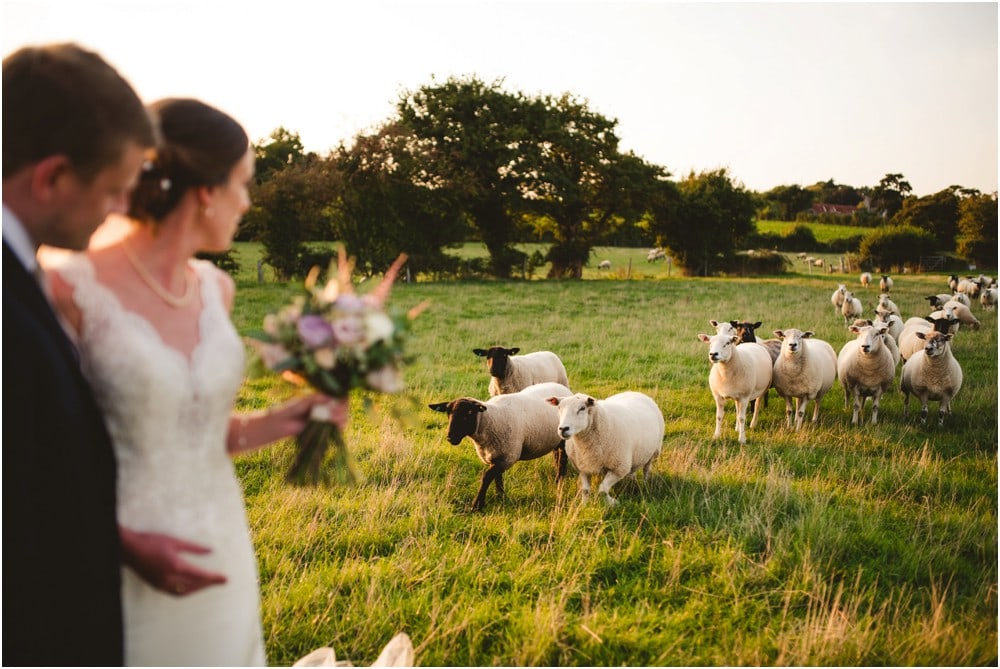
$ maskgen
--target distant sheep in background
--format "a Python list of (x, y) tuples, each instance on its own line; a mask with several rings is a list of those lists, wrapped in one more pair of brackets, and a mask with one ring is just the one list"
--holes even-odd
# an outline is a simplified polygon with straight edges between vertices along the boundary
[(890, 351), (886, 346), (882, 336), (888, 331), (884, 328), (876, 328), (872, 326), (853, 326), (849, 328), (857, 337), (846, 343), (838, 354), (837, 373), (845, 392), (845, 406), (849, 406), (853, 398), (852, 425), (858, 425), (868, 396), (872, 398), (871, 425), (877, 424), (880, 398), (891, 386), (895, 377), (895, 365)]
[(554, 382), (569, 387), (568, 379), (564, 365), (557, 355), (549, 351), (540, 351), (514, 357), (521, 348), (507, 348), (495, 346), (488, 349), (472, 349), (477, 356), (484, 357), (491, 375), (489, 386), (489, 396), (517, 392), (531, 385), (546, 382)]
[(996, 308), (998, 296), (998, 289), (994, 286), (983, 290), (980, 295), (980, 302), (984, 310), (993, 310)]
[(844, 318), (845, 325), (851, 323), (854, 319), (861, 318), (863, 314), (863, 310), (861, 302), (851, 291), (846, 291), (844, 301), (841, 311)]
[(847, 290), (845, 284), (839, 284), (838, 288), (831, 294), (831, 303), (832, 303), (836, 314), (840, 314)]
[(598, 265), (598, 270), (610, 270), (612, 266), (610, 259), (606, 259), (601, 261)]
[(862, 287), (866, 289), (870, 287), (872, 280), (872, 275), (868, 272), (863, 272), (860, 276), (860, 282)]
[(549, 397), (565, 397), (571, 394), (569, 388), (557, 383), (544, 383), (531, 386), (517, 393), (498, 395), (483, 403), (470, 397), (428, 405), (432, 410), (449, 414), (447, 438), (451, 444), (458, 445), (466, 435), (473, 441), (478, 457), (486, 466), (472, 510), (480, 510), (484, 507), (486, 494), (490, 484), (494, 482), (498, 497), (504, 497), (503, 473), (519, 461), (538, 458), (550, 452), (554, 453), (558, 481), (566, 472), (566, 463), (562, 440), (558, 433), (558, 413), (546, 402)]
[(882, 293), (879, 298), (878, 304), (876, 305), (875, 310), (876, 314), (880, 316), (882, 315), (893, 314), (901, 318), (901, 313), (898, 307), (889, 297), (888, 293)]
[(666, 258), (666, 254), (664, 250), (659, 248), (655, 248), (650, 250), (647, 254), (647, 262), (655, 262)]
[(903, 416), (907, 417), (910, 393), (914, 395), (921, 403), (921, 422), (926, 423), (928, 412), (928, 400), (939, 401), (939, 425), (943, 425), (945, 415), (951, 413), (951, 402), (962, 386), (963, 377), (962, 368), (951, 353), (950, 344), (953, 335), (935, 332), (917, 334), (925, 343), (924, 348), (915, 352), (903, 367), (900, 384), (904, 397), (903, 402)]
[(642, 393), (629, 391), (616, 394), (602, 400), (580, 393), (562, 398), (552, 397), (547, 401), (558, 409), (558, 424), (556, 435), (565, 440), (566, 453), (580, 475), (582, 495), (589, 496), (591, 488), (590, 475), (604, 475), (598, 490), (612, 506), (616, 501), (610, 494), (611, 488), (620, 480), (642, 469), (647, 482), (653, 462), (661, 452), (665, 423), (662, 413), (653, 399)]
[(948, 279), (948, 285), (953, 294), (956, 292), (959, 281), (959, 277), (956, 275), (950, 275)]
[(879, 284), (879, 289), (881, 293), (889, 293), (891, 290), (893, 285), (893, 281), (891, 277), (887, 275), (882, 275)]

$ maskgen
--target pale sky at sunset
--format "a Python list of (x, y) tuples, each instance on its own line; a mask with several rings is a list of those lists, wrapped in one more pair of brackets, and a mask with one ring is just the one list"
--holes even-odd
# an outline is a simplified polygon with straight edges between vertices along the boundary
[(178, 95), (200, 97), (239, 118), (256, 141), (281, 125), (299, 134), (307, 149), (322, 153), (391, 117), (399, 94), (453, 76), (475, 75), (488, 82), (502, 77), (507, 88), (531, 95), (570, 92), (588, 101), (591, 109), (617, 120), (622, 146), (680, 175), (724, 166), (751, 190), (765, 191), (782, 184), (808, 185), (829, 179), (853, 186), (875, 186), (885, 173), (903, 173), (918, 195), (928, 195), (954, 184), (990, 192), (997, 190), (998, 72), (996, 3), (891, 4), (592, 2), (339, 2), (197, 0), (0, 0), (0, 31), (4, 55), (25, 44), (73, 40), (100, 52), (130, 80), (145, 100)]

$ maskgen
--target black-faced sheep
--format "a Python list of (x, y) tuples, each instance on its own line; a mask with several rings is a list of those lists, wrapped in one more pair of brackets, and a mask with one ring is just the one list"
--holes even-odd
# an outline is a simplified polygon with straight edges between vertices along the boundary
[(826, 341), (812, 338), (814, 333), (791, 328), (786, 330), (777, 330), (773, 332), (782, 343), (781, 351), (773, 367), (773, 385), (786, 404), (786, 421), (788, 428), (793, 426), (793, 398), (795, 402), (795, 430), (801, 429), (809, 400), (815, 400), (812, 422), (817, 421), (823, 396), (830, 390), (836, 378), (837, 356), (832, 346)]
[(973, 314), (969, 306), (955, 300), (952, 300), (942, 306), (941, 310), (933, 312), (930, 316), (938, 318), (944, 316), (951, 316), (957, 319), (962, 326), (975, 330), (979, 330), (981, 326), (980, 321)]
[(610, 494), (611, 488), (621, 479), (633, 474), (641, 468), (647, 481), (654, 460), (661, 452), (665, 422), (661, 411), (653, 399), (642, 393), (629, 391), (617, 394), (602, 400), (580, 393), (563, 398), (551, 397), (548, 402), (558, 408), (557, 436), (565, 440), (565, 452), (580, 475), (582, 495), (588, 496), (590, 492), (590, 476), (604, 475), (597, 491), (604, 495), (609, 505), (617, 502)]
[(924, 333), (916, 333), (925, 343), (924, 348), (918, 351), (904, 364), (901, 375), (900, 388), (904, 395), (903, 404), (904, 417), (908, 416), (908, 406), (911, 393), (921, 402), (921, 422), (926, 423), (928, 412), (928, 400), (939, 401), (939, 425), (943, 425), (945, 415), (951, 413), (951, 402), (961, 388), (963, 377), (961, 366), (951, 353), (950, 344), (953, 335), (936, 332)]
[(845, 408), (853, 398), (852, 425), (858, 425), (867, 398), (872, 397), (871, 425), (877, 424), (880, 398), (891, 386), (895, 376), (895, 365), (890, 351), (886, 346), (882, 336), (888, 331), (884, 328), (876, 328), (872, 326), (853, 326), (849, 328), (857, 337), (846, 343), (838, 354), (837, 367), (837, 374), (845, 393)]
[(569, 383), (564, 365), (557, 355), (549, 351), (540, 351), (514, 357), (521, 349), (495, 346), (488, 349), (472, 349), (477, 356), (486, 358), (487, 367), (491, 375), (489, 386), (490, 396), (517, 392), (531, 385), (546, 382), (558, 383), (568, 387)]
[(567, 386), (554, 383), (544, 383), (531, 386), (517, 393), (497, 395), (484, 402), (471, 398), (462, 398), (428, 405), (432, 410), (449, 414), (447, 440), (457, 446), (465, 436), (473, 441), (478, 457), (486, 466), (472, 510), (480, 510), (484, 507), (486, 494), (490, 483), (494, 483), (498, 497), (504, 497), (503, 473), (519, 461), (535, 459), (553, 451), (557, 470), (557, 481), (565, 474), (566, 466), (563, 439), (558, 435), (559, 415), (546, 400), (550, 397), (566, 397), (572, 393)]
[(879, 287), (880, 293), (889, 293), (893, 286), (893, 281), (891, 277), (887, 275), (882, 275), (879, 283)]
[(958, 320), (952, 316), (945, 315), (941, 317), (913, 317), (906, 321), (898, 339), (898, 343), (901, 359), (905, 361), (909, 359), (913, 353), (922, 348), (924, 344), (923, 339), (916, 336), (918, 332), (926, 334), (932, 331), (948, 334), (952, 334), (957, 330)]
[[(765, 394), (772, 381), (772, 362), (768, 351), (762, 346), (754, 342), (740, 343), (736, 335), (717, 334), (713, 336), (698, 334), (699, 340), (709, 344), (709, 356), (712, 366), (709, 376), (709, 386), (716, 404), (716, 424), (714, 438), (720, 438), (726, 399), (733, 399), (736, 405), (736, 427), (741, 445), (746, 443), (746, 413), (749, 402)], [(762, 404), (757, 401), (750, 427), (755, 427)]]
[(610, 259), (606, 259), (601, 261), (598, 265), (598, 270), (610, 270), (612, 266)]

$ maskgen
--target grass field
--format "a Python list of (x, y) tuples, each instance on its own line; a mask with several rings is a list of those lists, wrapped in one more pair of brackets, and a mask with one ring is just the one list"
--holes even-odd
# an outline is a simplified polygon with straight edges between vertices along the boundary
[[(375, 397), (376, 408), (408, 408), (402, 421), (354, 402), (347, 437), (367, 481), (354, 488), (296, 489), (282, 482), (293, 450), (289, 442), (237, 459), (259, 561), (269, 662), (286, 665), (318, 646), (331, 645), (339, 657), (367, 665), (397, 630), (411, 635), (420, 665), (995, 665), (997, 656), (997, 314), (974, 308), (984, 327), (957, 333), (953, 348), (966, 380), (944, 429), (903, 418), (899, 385), (883, 399), (878, 425), (852, 429), (839, 382), (823, 401), (819, 423), (796, 433), (784, 428), (784, 405), (774, 395), (744, 447), (737, 444), (730, 405), (722, 439), (713, 442), (714, 406), (707, 384), (709, 362), (697, 332), (710, 332), (709, 318), (762, 320), (764, 334), (781, 327), (808, 328), (840, 350), (848, 335), (829, 301), (838, 276), (804, 275), (749, 280), (665, 278), (655, 280), (495, 281), (398, 285), (391, 302), (405, 308), (429, 299), (432, 306), (415, 321), (407, 397), (390, 402)], [(575, 476), (557, 487), (549, 458), (516, 464), (505, 477), (506, 502), (489, 493), (485, 513), (469, 512), (483, 467), (468, 440), (455, 447), (445, 441), (446, 418), (425, 405), (462, 396), (486, 398), (486, 365), (470, 349), (498, 344), (560, 353), (574, 390), (602, 397), (624, 390), (639, 390), (655, 398), (667, 420), (662, 452), (650, 481), (625, 481), (616, 486), (617, 507), (580, 499)], [(245, 334), (289, 294), (289, 286), (257, 283), (248, 270), (240, 279), (234, 321)], [(924, 296), (945, 291), (945, 275), (898, 276), (892, 296), (906, 316), (926, 313)], [(238, 400), (240, 410), (263, 406), (284, 397), (289, 389), (269, 379), (247, 381)], [(646, 264), (643, 248), (615, 252)], [(868, 314), (878, 295), (858, 287)], [(242, 246), (244, 265), (254, 250)]]

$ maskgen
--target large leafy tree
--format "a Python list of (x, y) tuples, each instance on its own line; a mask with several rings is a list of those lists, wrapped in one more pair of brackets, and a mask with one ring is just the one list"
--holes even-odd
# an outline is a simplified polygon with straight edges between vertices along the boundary
[(971, 263), (986, 267), (996, 267), (998, 260), (998, 209), (997, 194), (988, 195), (984, 194), (972, 194), (962, 199), (959, 205), (958, 235), (956, 249), (959, 255)]
[(859, 251), (861, 255), (871, 257), (873, 262), (884, 271), (895, 271), (918, 262), (921, 256), (935, 254), (937, 241), (929, 231), (911, 226), (890, 225), (877, 228), (866, 235), (861, 242)]
[(893, 225), (907, 225), (928, 231), (934, 236), (940, 249), (945, 250), (953, 250), (955, 246), (955, 238), (958, 228), (959, 202), (958, 187), (952, 187), (929, 196), (921, 197), (909, 197), (904, 200), (900, 209), (889, 222)]
[(838, 184), (832, 179), (825, 182), (818, 182), (806, 189), (814, 196), (813, 202), (854, 206), (860, 203), (864, 197), (863, 193), (856, 188), (848, 185)]
[(901, 173), (888, 173), (882, 178), (877, 186), (872, 190), (871, 201), (872, 208), (883, 215), (886, 220), (891, 219), (902, 207), (903, 202), (912, 191), (912, 187)]
[(692, 172), (677, 184), (677, 201), (663, 208), (653, 224), (660, 243), (688, 274), (708, 274), (712, 272), (712, 261), (729, 259), (754, 229), (755, 197), (743, 185), (734, 181), (725, 168), (697, 173)]
[[(781, 220), (786, 221), (795, 220), (796, 214), (809, 209), (815, 200), (815, 194), (811, 191), (807, 190), (796, 184), (778, 186), (763, 194), (763, 201), (775, 203)], [(826, 200), (819, 200), (825, 203)]]
[(513, 248), (518, 236), (518, 222), (524, 207), (521, 185), (524, 177), (524, 146), (529, 137), (526, 121), (529, 102), (522, 94), (504, 91), (500, 80), (488, 83), (471, 76), (466, 79), (451, 78), (442, 84), (427, 86), (403, 95), (397, 105), (401, 127), (413, 138), (408, 150), (423, 161), (422, 169), (417, 175), (426, 186), (448, 190), (454, 205), (468, 216), (489, 252), (494, 275), (508, 277), (521, 255)]
[(622, 225), (637, 223), (650, 208), (651, 198), (658, 180), (667, 176), (663, 169), (647, 163), (633, 153), (620, 154), (614, 129), (618, 123), (588, 109), (586, 103), (567, 95), (556, 98), (550, 96), (535, 101), (533, 119), (536, 139), (526, 161), (537, 167), (528, 173), (523, 185), (525, 197), (531, 201), (534, 211), (541, 215), (542, 229), (552, 234), (554, 241), (547, 257), (551, 264), (550, 277), (580, 278), (593, 248)]

